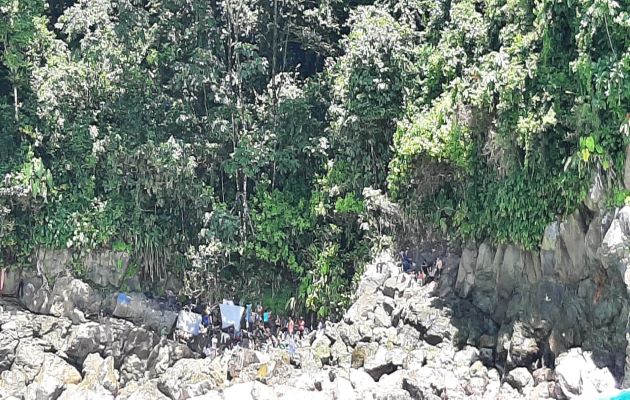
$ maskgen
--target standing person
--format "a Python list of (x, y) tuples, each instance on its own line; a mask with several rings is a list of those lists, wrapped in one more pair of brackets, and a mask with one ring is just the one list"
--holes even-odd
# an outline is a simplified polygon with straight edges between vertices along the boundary
[(288, 324), (288, 332), (290, 337), (293, 337), (294, 327), (294, 322), (292, 318), (290, 316)]
[(404, 273), (408, 273), (413, 265), (413, 260), (408, 256), (408, 252), (406, 251), (402, 251), (400, 252), (402, 267)]
[(443, 267), (443, 261), (441, 257), (438, 257), (435, 264), (436, 270), (436, 279), (440, 279), (442, 273)]
[(267, 311), (263, 313), (263, 324), (265, 328), (269, 328), (270, 322), (271, 313), (268, 309)]
[(202, 318), (201, 324), (203, 328), (201, 333), (205, 333), (208, 329), (211, 329), (212, 325), (212, 317), (210, 311), (210, 307), (206, 306), (203, 313)]
[(304, 336), (305, 328), (305, 321), (303, 317), (301, 319), (300, 317), (298, 324), (298, 328), (299, 336), (300, 340), (302, 340)]
[(276, 315), (275, 319), (274, 321), (276, 335), (277, 334), (281, 332), (281, 320), (279, 315)]
[(247, 332), (251, 332), (252, 322), (252, 306), (253, 305), (249, 304), (245, 307), (245, 329), (247, 329)]

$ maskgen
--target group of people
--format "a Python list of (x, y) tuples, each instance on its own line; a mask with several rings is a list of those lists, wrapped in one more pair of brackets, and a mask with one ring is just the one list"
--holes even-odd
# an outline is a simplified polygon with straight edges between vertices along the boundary
[[(233, 324), (226, 328), (221, 325), (218, 318), (213, 317), (213, 309), (208, 306), (204, 307), (201, 316), (201, 322), (198, 336), (181, 335), (176, 338), (187, 344), (192, 350), (212, 358), (225, 349), (230, 349), (236, 346), (255, 349), (263, 349), (269, 346), (287, 348), (290, 354), (296, 352), (297, 340), (302, 340), (310, 332), (310, 325), (306, 321), (304, 317), (296, 318), (277, 315), (259, 305), (254, 308), (250, 305), (247, 305), (238, 330)], [(323, 322), (319, 321), (318, 329), (323, 329)]]
[(243, 324), (247, 332), (251, 333), (260, 332), (271, 338), (280, 336), (279, 334), (286, 336), (294, 337), (294, 335), (298, 335), (301, 340), (307, 332), (306, 320), (302, 317), (296, 320), (291, 317), (282, 317), (279, 315), (275, 315), (268, 309), (264, 310), (262, 306), (258, 305), (254, 311), (251, 305), (247, 305)]
[(427, 262), (424, 258), (421, 263), (420, 268), (416, 269), (417, 265), (409, 255), (407, 250), (403, 251), (400, 251), (401, 263), (403, 272), (406, 273), (411, 274), (416, 281), (423, 285), (431, 281), (438, 280), (441, 276), (444, 267), (444, 263), (441, 257), (439, 257), (433, 262)]

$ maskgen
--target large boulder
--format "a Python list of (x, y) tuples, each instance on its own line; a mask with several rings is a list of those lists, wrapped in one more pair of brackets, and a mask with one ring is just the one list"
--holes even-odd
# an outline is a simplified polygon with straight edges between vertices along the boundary
[(166, 305), (155, 300), (149, 299), (142, 293), (119, 293), (116, 297), (116, 305), (113, 312), (114, 316), (128, 320), (136, 324), (146, 326), (155, 331), (161, 334), (166, 335), (170, 333), (174, 326), (178, 315), (176, 311), (166, 309)]
[(527, 388), (533, 385), (533, 378), (531, 374), (528, 369), (523, 367), (519, 367), (510, 371), (506, 378), (506, 382), (516, 389), (522, 392)]
[(87, 315), (97, 315), (101, 308), (102, 299), (100, 294), (94, 290), (86, 283), (80, 280), (69, 277), (61, 277), (56, 279), (53, 287), (51, 304), (48, 313), (57, 317), (64, 316), (69, 317), (75, 308)]
[(212, 364), (209, 359), (183, 359), (178, 361), (171, 367), (166, 370), (158, 379), (158, 389), (172, 399), (188, 398), (200, 395), (206, 392), (217, 388), (221, 388), (226, 377), (221, 375), (217, 370), (215, 365)]
[[(19, 338), (10, 337), (6, 334), (0, 335), (0, 372), (4, 371), (9, 369), (13, 363), (15, 356), (16, 349), (19, 343)], [(5, 330), (0, 328), (0, 332)]]
[(521, 278), (523, 275), (525, 264), (525, 252), (521, 249), (515, 246), (510, 245), (505, 248), (503, 256), (503, 262), (498, 274), (497, 281), (497, 292), (500, 298), (505, 299), (509, 299), (512, 295), (516, 286), (522, 282)]
[(15, 371), (18, 370), (22, 372), (26, 377), (28, 383), (32, 382), (39, 372), (46, 358), (45, 347), (42, 347), (46, 344), (42, 341), (30, 338), (26, 338), (17, 346), (15, 358), (11, 370)]
[(585, 199), (584, 198), (584, 203), (588, 209), (592, 212), (596, 212), (603, 208), (606, 199), (604, 194), (606, 194), (601, 174), (597, 172), (593, 172), (591, 179), (591, 186), (587, 195)]
[(106, 350), (109, 352), (115, 352), (118, 357), (120, 354), (120, 347), (123, 344), (121, 332), (116, 327), (115, 321), (107, 320), (102, 324), (95, 322), (90, 322), (72, 326), (66, 337), (63, 350), (74, 363), (82, 365), (88, 354), (95, 353), (105, 354)]
[[(438, 382), (440, 380), (440, 371), (428, 367), (424, 367), (419, 369), (411, 371), (403, 378), (403, 389), (409, 393), (413, 399), (424, 399), (439, 398), (440, 390)], [(436, 397), (430, 397), (432, 396), (438, 396)]]
[(628, 291), (630, 291), (630, 206), (625, 206), (618, 211), (611, 223), (603, 238), (602, 243), (597, 253), (601, 260), (604, 267), (619, 271)]
[(45, 353), (41, 368), (33, 381), (35, 383), (41, 384), (48, 380), (53, 380), (58, 382), (60, 386), (80, 383), (82, 379), (81, 374), (75, 368), (59, 357), (50, 353)]
[(480, 246), (479, 255), (475, 246), (471, 245), (466, 246), (463, 250), (459, 265), (456, 281), (455, 289), (458, 295), (462, 297), (467, 297), (470, 293), (475, 283), (475, 273), (478, 257), (485, 259), (486, 256), (490, 249), (488, 245), (484, 243)]
[(18, 290), (21, 277), (21, 270), (14, 268), (3, 268), (5, 273), (4, 280), (4, 285), (0, 294), (4, 296), (16, 296)]
[(129, 254), (123, 252), (104, 250), (102, 251), (92, 252), (87, 255), (84, 261), (86, 278), (97, 285), (102, 287), (111, 286), (118, 288), (122, 285), (129, 263)]
[(97, 353), (92, 353), (87, 356), (83, 364), (83, 373), (84, 377), (79, 386), (89, 390), (95, 390), (101, 386), (111, 393), (117, 393), (119, 384), (119, 373), (114, 367), (114, 360), (111, 356), (104, 359)]
[(589, 398), (595, 397), (600, 393), (606, 392), (615, 389), (615, 379), (611, 372), (606, 368), (598, 368), (593, 360), (591, 352), (585, 351), (579, 348), (574, 348), (560, 355), (556, 360), (556, 367), (555, 372), (558, 385), (563, 395), (569, 398), (574, 398), (578, 396)]
[(48, 314), (51, 304), (52, 297), (46, 279), (40, 276), (39, 276), (24, 278), (23, 281), (23, 286), (19, 298), (21, 304), (31, 311), (38, 314)]
[(66, 249), (51, 249), (42, 247), (37, 249), (36, 256), (36, 262), (45, 276), (49, 278), (54, 278), (66, 274), (71, 263), (72, 263), (73, 259), (72, 253)]
[(589, 276), (589, 266), (587, 262), (585, 242), (587, 227), (582, 216), (578, 209), (561, 223), (559, 229), (559, 236), (554, 250), (555, 264), (555, 270), (560, 280), (566, 283), (573, 284), (578, 283)]
[(394, 359), (394, 355), (386, 349), (381, 346), (376, 353), (372, 357), (368, 357), (364, 365), (365, 370), (376, 382), (380, 379), (382, 375), (391, 373), (395, 371), (398, 367)]
[(16, 370), (9, 370), (7, 371), (3, 371), (0, 375), (0, 398), (5, 399), (14, 396), (21, 398), (26, 389), (28, 378), (22, 371)]
[(109, 392), (101, 386), (97, 386), (89, 389), (80, 385), (69, 385), (63, 392), (57, 400), (74, 400), (78, 399), (87, 400), (114, 400), (114, 395)]
[(139, 383), (133, 382), (125, 386), (117, 395), (116, 400), (144, 400), (148, 399), (155, 400), (166, 400), (170, 399), (157, 389), (157, 382), (153, 380), (148, 381)]
[(264, 399), (273, 400), (277, 399), (277, 396), (272, 388), (259, 382), (254, 381), (252, 382), (240, 383), (229, 387), (224, 390), (223, 394), (226, 399), (253, 400), (260, 400)]

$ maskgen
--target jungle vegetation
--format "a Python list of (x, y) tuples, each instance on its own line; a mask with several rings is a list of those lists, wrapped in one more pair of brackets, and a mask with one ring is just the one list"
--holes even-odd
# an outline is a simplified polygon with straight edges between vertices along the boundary
[(287, 304), (333, 316), (346, 306), (355, 278), (374, 249), (410, 238), (488, 239), (536, 248), (546, 224), (573, 211), (586, 195), (595, 173), (605, 181), (611, 203), (624, 203), (629, 193), (621, 188), (626, 146), (630, 132), (630, 3), (622, 0), (15, 0), (0, 0), (0, 264), (11, 268), (31, 265), (33, 252), (40, 247), (71, 249), (79, 269), (82, 257), (94, 249), (109, 248), (130, 253), (135, 270), (148, 282), (158, 282), (170, 272), (179, 274), (192, 292), (200, 288), (221, 295), (236, 292), (265, 297), (267, 305), (281, 309)]

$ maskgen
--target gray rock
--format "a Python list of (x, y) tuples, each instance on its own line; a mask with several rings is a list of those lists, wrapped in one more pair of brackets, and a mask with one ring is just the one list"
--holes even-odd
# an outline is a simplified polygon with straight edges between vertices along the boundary
[(508, 364), (512, 366), (519, 366), (530, 367), (538, 357), (540, 349), (539, 349), (537, 340), (541, 338), (538, 335), (544, 336), (544, 332), (538, 333), (531, 327), (520, 321), (513, 324), (512, 330), (512, 334), (510, 342), (510, 357), (508, 360)]
[(0, 335), (0, 372), (7, 370), (11, 367), (15, 358), (15, 353), (19, 342), (17, 338), (10, 337), (6, 334), (5, 329), (1, 328), (0, 331), (4, 331), (4, 334)]
[(479, 345), (480, 347), (493, 348), (496, 346), (496, 337), (491, 335), (484, 334), (483, 336), (482, 334), (479, 340)]
[(137, 355), (133, 354), (125, 358), (120, 368), (120, 375), (121, 373), (120, 382), (124, 385), (130, 382), (134, 382), (139, 381), (145, 376), (146, 366), (146, 361), (141, 360)]
[(112, 314), (117, 317), (126, 319), (136, 324), (144, 325), (161, 334), (169, 334), (174, 327), (177, 317), (177, 312), (165, 309), (165, 306), (154, 300), (147, 299), (145, 295), (141, 293), (127, 293), (128, 302), (124, 302), (118, 301)]
[(376, 384), (372, 377), (362, 369), (351, 369), (349, 375), (350, 381), (353, 387), (357, 390), (368, 390), (377, 385)]
[(61, 392), (61, 390), (65, 385), (76, 384), (80, 383), (82, 379), (81, 374), (75, 368), (59, 357), (50, 353), (45, 353), (41, 368), (33, 380), (33, 383), (39, 386), (36, 391), (41, 392), (52, 393)]
[(4, 286), (1, 294), (4, 296), (16, 296), (18, 290), (19, 284), (21, 277), (21, 270), (14, 268), (4, 268), (5, 272), (4, 282)]
[[(478, 261), (477, 262), (478, 256), (476, 246), (470, 244), (463, 249), (463, 250), (459, 265), (456, 281), (455, 289), (457, 294), (462, 297), (468, 297), (475, 283), (475, 272)], [(491, 252), (490, 246), (484, 243), (480, 247), (479, 252), (480, 262), (482, 263), (486, 261), (486, 255)]]
[(347, 311), (344, 316), (344, 320), (350, 324), (354, 324), (360, 321), (366, 321), (370, 315), (374, 310), (379, 301), (379, 294), (373, 293), (365, 293), (360, 295), (352, 305)]
[(209, 359), (183, 359), (178, 361), (171, 367), (166, 370), (158, 379), (158, 387), (160, 391), (168, 396), (172, 399), (177, 399), (197, 396), (214, 389), (222, 387), (225, 376), (221, 376), (210, 362)]
[(454, 362), (455, 366), (468, 368), (475, 362), (479, 360), (479, 351), (476, 347), (466, 346), (465, 348), (455, 353)]
[(17, 346), (15, 358), (11, 368), (13, 371), (20, 370), (26, 377), (27, 383), (32, 382), (39, 372), (46, 358), (42, 342), (27, 338), (24, 340)]
[(334, 392), (334, 398), (338, 400), (353, 400), (357, 399), (357, 397), (353, 387), (351, 383), (348, 379), (343, 378), (339, 378), (335, 379), (336, 385)]
[(630, 145), (627, 145), (625, 150), (626, 156), (625, 155), (624, 173), (623, 178), (624, 186), (626, 189), (630, 190)]
[(156, 380), (146, 381), (147, 382), (137, 383), (133, 382), (125, 386), (117, 395), (116, 400), (143, 400), (147, 399), (164, 400), (170, 399), (157, 389), (157, 384)]
[(375, 309), (374, 314), (374, 323), (376, 327), (382, 327), (387, 328), (391, 326), (392, 319), (385, 309), (381, 306), (377, 306)]
[(544, 382), (551, 382), (555, 380), (555, 374), (553, 370), (549, 368), (541, 368), (534, 371), (533, 370), (533, 374), (534, 384), (537, 385)]
[(591, 179), (591, 186), (587, 195), (585, 199), (584, 198), (584, 203), (590, 211), (595, 212), (604, 207), (605, 199), (605, 191), (601, 175), (597, 172), (593, 172)]
[(80, 385), (69, 385), (57, 400), (74, 400), (78, 399), (87, 400), (114, 400), (114, 396), (109, 392), (100, 386), (96, 386), (90, 389), (87, 388)]
[(15, 396), (21, 398), (24, 391), (25, 393), (28, 377), (22, 371), (18, 370), (9, 370), (7, 371), (3, 371), (0, 375), (0, 398), (7, 398), (11, 396)]
[(45, 378), (39, 383), (34, 382), (27, 386), (26, 390), (24, 394), (25, 399), (34, 400), (42, 400), (55, 399), (59, 397), (64, 390), (65, 386), (61, 384), (58, 380), (51, 378)]
[(19, 298), (20, 302), (29, 310), (38, 314), (47, 314), (50, 308), (51, 302), (51, 294), (46, 280), (42, 277), (32, 277), (23, 279), (23, 289), (22, 294)]
[(397, 367), (394, 363), (391, 355), (386, 349), (381, 347), (372, 357), (368, 357), (366, 361), (364, 366), (367, 373), (376, 381), (378, 381), (382, 375), (391, 373), (395, 371)]
[(479, 356), (480, 360), (485, 366), (489, 367), (494, 365), (494, 350), (489, 348), (482, 348), (480, 349), (479, 350)]
[(555, 268), (557, 273), (562, 281), (568, 283), (577, 283), (589, 276), (589, 267), (586, 261), (586, 251), (585, 247), (586, 227), (583, 219), (579, 211), (576, 211), (560, 224), (560, 230), (559, 237), (554, 251), (555, 257)]
[(438, 389), (435, 385), (438, 380), (437, 374), (440, 373), (432, 368), (424, 367), (420, 369), (411, 371), (403, 378), (403, 389), (407, 391), (413, 399), (417, 399), (432, 398), (428, 396), (438, 396), (439, 399), (439, 393)]
[(599, 369), (592, 360), (592, 353), (577, 348), (573, 348), (566, 353), (561, 354), (556, 360), (556, 367), (555, 371), (558, 384), (561, 391), (566, 397), (571, 398), (581, 395), (586, 397), (595, 396), (599, 393), (615, 389), (615, 380), (613, 376), (607, 368)]
[(72, 262), (72, 254), (69, 250), (63, 249), (55, 249), (39, 248), (36, 252), (36, 262), (41, 268), (41, 270), (46, 277), (53, 278), (64, 274), (68, 271), (69, 267)]
[(546, 382), (546, 381), (538, 384), (534, 387), (532, 389), (528, 398), (532, 400), (539, 399), (549, 399), (556, 398), (555, 393), (555, 382)]
[(520, 367), (509, 372), (506, 378), (506, 382), (516, 389), (521, 392), (527, 387), (533, 385), (533, 378), (527, 369), (528, 368)]
[(509, 299), (513, 293), (514, 289), (519, 281), (523, 274), (525, 263), (525, 255), (524, 251), (517, 247), (511, 245), (506, 247), (503, 257), (503, 262), (497, 278), (497, 293), (501, 299)]
[(320, 335), (312, 342), (311, 346), (314, 350), (317, 357), (324, 363), (328, 363), (331, 358), (331, 342), (329, 338), (325, 335)]
[(259, 382), (247, 382), (236, 384), (225, 389), (223, 394), (226, 399), (237, 399), (250, 400), (267, 399), (272, 400), (278, 398), (274, 392), (273, 389)]
[(102, 287), (110, 286), (118, 288), (123, 284), (124, 277), (129, 263), (129, 254), (123, 252), (119, 252), (107, 250), (92, 252), (87, 255), (84, 261), (86, 278), (95, 284)]
[(83, 364), (83, 373), (84, 377), (79, 386), (80, 387), (92, 391), (98, 391), (97, 388), (102, 387), (114, 395), (118, 390), (119, 373), (114, 367), (114, 360), (111, 356), (104, 359), (97, 353), (92, 353), (87, 356)]
[(97, 315), (101, 308), (102, 299), (99, 293), (95, 291), (86, 283), (80, 280), (69, 277), (60, 277), (56, 279), (53, 289), (50, 308), (47, 312), (55, 316), (63, 316), (70, 317), (75, 309), (82, 311), (86, 315)]

